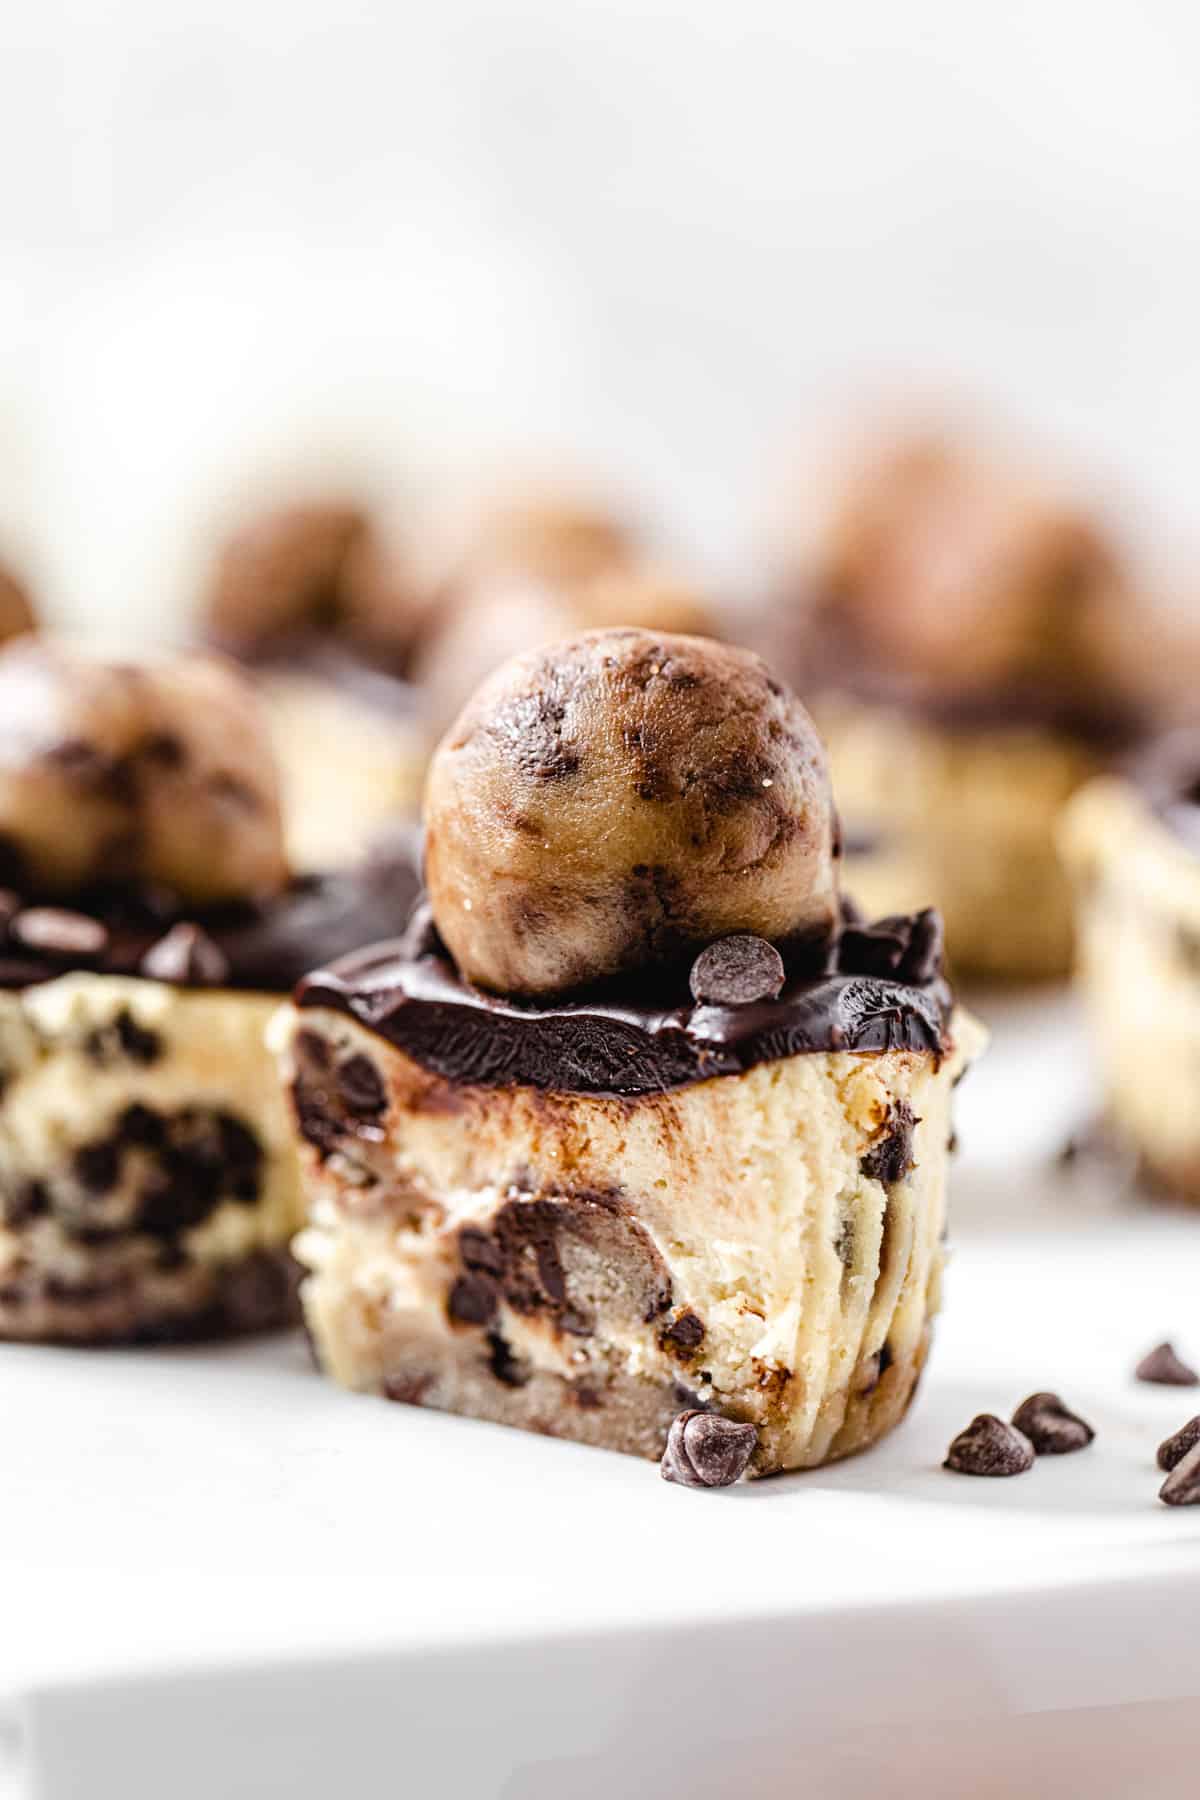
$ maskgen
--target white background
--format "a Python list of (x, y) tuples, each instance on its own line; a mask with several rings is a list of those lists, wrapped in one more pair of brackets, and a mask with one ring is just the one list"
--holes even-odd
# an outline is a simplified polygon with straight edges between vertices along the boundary
[(311, 469), (347, 456), (401, 481), (499, 444), (566, 447), (728, 570), (739, 568), (739, 545), (780, 449), (817, 400), (894, 376), (946, 379), (1093, 461), (1100, 472), (1190, 523), (1200, 421), (1199, 12), (1182, 1), (1107, 0), (1107, 4), (761, 0), (524, 0), (365, 4), (360, 0), (3, 1), (4, 103), (0, 111), (0, 529), (33, 556), (61, 616), (166, 624), (183, 595), (188, 557), (212, 507), (266, 467)]

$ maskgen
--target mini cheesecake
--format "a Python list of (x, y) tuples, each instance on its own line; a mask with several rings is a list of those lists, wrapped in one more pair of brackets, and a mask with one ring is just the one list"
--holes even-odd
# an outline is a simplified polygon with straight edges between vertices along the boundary
[(370, 940), (406, 919), (416, 886), (414, 840), (402, 837), (351, 873), (295, 878), (284, 853), (277, 773), (254, 695), (230, 666), (205, 658), (106, 662), (50, 640), (19, 639), (0, 653), (0, 1337), (93, 1342), (230, 1331), (277, 1324), (294, 1316), (295, 1284), (287, 1247), (301, 1210), (295, 1152), (265, 1041), (266, 1024), (302, 971)]
[(1139, 755), (1123, 773), (1093, 782), (1076, 797), (1062, 822), (1062, 851), (1075, 889), (1078, 923), (1078, 978), (1103, 1083), (1108, 1127), (1119, 1145), (1133, 1152), (1150, 1183), (1190, 1202), (1200, 1202), (1200, 730), (1181, 727)]
[(931, 914), (843, 930), (829, 973), (789, 970), (778, 997), (731, 1005), (697, 1003), (683, 979), (650, 994), (645, 981), (624, 981), (594, 999), (535, 1006), (487, 995), (463, 982), (426, 913), (406, 941), (359, 954), (304, 980), (282, 1042), (284, 1068), (303, 1144), (311, 1222), (297, 1241), (307, 1322), (324, 1368), (346, 1387), (655, 1458), (680, 1408), (704, 1408), (758, 1428), (751, 1474), (814, 1466), (867, 1447), (904, 1416), (923, 1368), (940, 1299), (952, 1089), (981, 1042), (978, 1027), (954, 1006), (942, 975), (936, 921)]
[(85, 1342), (219, 1335), (278, 1326), (296, 1318), (296, 1269), (287, 1247), (303, 1216), (293, 1133), (265, 1041), (268, 1023), (302, 971), (331, 950), (369, 941), (405, 914), (416, 892), (415, 857), (410, 851), (352, 874), (304, 878), (264, 905), (173, 914), (130, 895), (105, 897), (86, 911), (28, 903), (9, 890), (0, 899), (0, 1338)]
[(772, 595), (759, 614), (757, 644), (806, 698), (828, 747), (845, 832), (847, 889), (870, 912), (892, 912), (932, 903), (943, 913), (952, 965), (984, 978), (1042, 978), (1066, 973), (1071, 959), (1072, 903), (1055, 844), (1061, 810), (1077, 789), (1128, 754), (1166, 701), (1166, 622), (1136, 591), (1124, 555), (1075, 497), (1021, 464), (942, 435), (912, 435), (862, 449), (797, 495)]

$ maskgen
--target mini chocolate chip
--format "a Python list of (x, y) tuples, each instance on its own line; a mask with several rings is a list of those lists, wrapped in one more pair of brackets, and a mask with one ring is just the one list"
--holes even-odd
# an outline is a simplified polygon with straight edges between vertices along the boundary
[(186, 762), (186, 749), (181, 740), (172, 733), (160, 732), (149, 736), (140, 745), (137, 753), (142, 760), (154, 764), (165, 771), (179, 770)]
[(339, 1123), (330, 1109), (327, 1092), (303, 1074), (298, 1074), (292, 1085), (291, 1094), (298, 1127), (302, 1136), (325, 1156), (337, 1148), (341, 1134)]
[(384, 1081), (376, 1065), (364, 1054), (356, 1053), (337, 1066), (337, 1083), (347, 1110), (354, 1116), (369, 1118), (376, 1117), (387, 1109), (387, 1096)]
[(907, 1101), (901, 1100), (891, 1109), (882, 1129), (884, 1134), (875, 1145), (861, 1157), (859, 1167), (863, 1176), (889, 1186), (901, 1181), (914, 1166), (912, 1151), (915, 1126), (919, 1123)]
[(1192, 1386), (1200, 1383), (1200, 1376), (1178, 1356), (1171, 1342), (1163, 1342), (1145, 1355), (1136, 1366), (1135, 1375), (1138, 1380), (1147, 1383), (1176, 1386)]
[(505, 1272), (505, 1257), (502, 1249), (488, 1233), (477, 1227), (464, 1227), (459, 1231), (458, 1244), (460, 1257), (465, 1268), (486, 1273), (498, 1277)]
[(663, 1330), (661, 1339), (663, 1346), (686, 1356), (698, 1349), (705, 1336), (704, 1322), (689, 1308)]
[(697, 958), (691, 970), (690, 985), (693, 997), (699, 1004), (731, 1007), (774, 999), (779, 995), (785, 980), (785, 968), (778, 950), (766, 940), (750, 934), (737, 934), (712, 943)]
[(1159, 1447), (1157, 1454), (1157, 1462), (1160, 1469), (1169, 1472), (1200, 1442), (1200, 1414), (1190, 1420), (1177, 1432), (1165, 1440)]
[(1028, 1397), (1013, 1413), (1012, 1424), (1032, 1443), (1036, 1455), (1055, 1455), (1072, 1453), (1084, 1448), (1094, 1440), (1094, 1430), (1082, 1419), (1071, 1411), (1056, 1393), (1038, 1392)]
[(78, 912), (55, 907), (30, 907), (17, 914), (10, 924), (10, 934), (26, 947), (57, 957), (94, 957), (102, 953), (108, 943), (108, 931), (100, 921)]
[(1159, 1497), (1166, 1505), (1179, 1506), (1200, 1504), (1200, 1443), (1186, 1453), (1169, 1474), (1159, 1490)]
[(93, 1029), (84, 1040), (83, 1047), (85, 1054), (100, 1067), (123, 1059), (149, 1067), (162, 1055), (162, 1041), (158, 1034), (139, 1025), (127, 1009), (123, 1009), (109, 1024)]
[(228, 958), (218, 944), (195, 923), (182, 922), (175, 925), (143, 955), (139, 972), (149, 979), (177, 985), (202, 986), (218, 986), (227, 981), (230, 972)]
[(991, 1477), (1010, 1477), (1031, 1469), (1035, 1460), (1033, 1446), (1021, 1432), (994, 1415), (981, 1413), (952, 1442), (943, 1465), (948, 1470), (974, 1476)]
[(473, 1326), (481, 1326), (489, 1323), (496, 1313), (498, 1304), (498, 1290), (494, 1281), (487, 1275), (475, 1272), (462, 1275), (456, 1280), (447, 1299), (447, 1315), (455, 1322)]
[(100, 1194), (110, 1191), (119, 1179), (121, 1161), (119, 1148), (116, 1142), (109, 1140), (79, 1147), (72, 1157), (72, 1169), (77, 1182), (91, 1193)]
[(530, 1371), (527, 1364), (517, 1357), (508, 1341), (497, 1331), (488, 1332), (486, 1341), (489, 1349), (489, 1365), (495, 1378), (507, 1387), (523, 1387), (530, 1379)]
[(733, 1485), (744, 1475), (757, 1445), (758, 1433), (754, 1424), (734, 1421), (715, 1413), (687, 1409), (679, 1414), (671, 1424), (660, 1467), (663, 1480), (694, 1488), (713, 1488)]
[(164, 1143), (166, 1135), (166, 1123), (161, 1115), (140, 1103), (133, 1103), (124, 1109), (117, 1123), (117, 1133), (120, 1141), (139, 1148), (156, 1149)]
[(0, 1223), (10, 1229), (18, 1229), (49, 1211), (49, 1200), (46, 1187), (41, 1181), (22, 1181), (12, 1193), (0, 1194)]

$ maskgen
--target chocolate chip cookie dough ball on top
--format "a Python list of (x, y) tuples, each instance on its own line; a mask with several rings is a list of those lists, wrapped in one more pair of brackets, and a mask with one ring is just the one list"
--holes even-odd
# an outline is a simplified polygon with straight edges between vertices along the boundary
[(1179, 727), (1139, 753), (1123, 770), (1095, 780), (1073, 800), (1064, 817), (1060, 841), (1074, 887), (1078, 915), (1077, 974), (1103, 1083), (1108, 1125), (1116, 1139), (1137, 1158), (1150, 1186), (1200, 1204), (1200, 728)]
[(801, 704), (749, 653), (700, 638), (617, 629), (586, 634), (508, 662), (478, 691), (435, 754), (426, 790), (426, 879), (440, 934), (464, 977), (494, 991), (530, 995), (563, 993), (624, 972), (670, 966), (730, 933), (747, 930), (770, 940), (828, 941), (836, 917), (835, 828), (823, 748)]
[(236, 528), (220, 548), (208, 580), (202, 618), (204, 638), (247, 665), (265, 703), (283, 781), (288, 847), (297, 866), (321, 868), (353, 860), (374, 831), (392, 817), (415, 814), (425, 765), (425, 732), (407, 670), (424, 603), (406, 551), (385, 512), (373, 513), (360, 503), (336, 498), (279, 506)]
[(277, 775), (253, 695), (232, 667), (203, 659), (99, 663), (64, 645), (22, 638), (0, 654), (0, 1183), (0, 1337), (83, 1342), (219, 1333), (278, 1325), (295, 1316), (295, 1275), (287, 1247), (301, 1212), (294, 1144), (265, 1041), (266, 1024), (303, 969), (402, 920), (416, 876), (294, 881), (284, 856)]
[(679, 1413), (668, 1475), (690, 1486), (822, 1463), (868, 1445), (903, 1417), (921, 1371), (939, 1298), (951, 1089), (980, 1039), (944, 981), (935, 915), (852, 924), (837, 896), (837, 836), (822, 747), (804, 710), (755, 657), (710, 641), (619, 629), (576, 637), (507, 665), (484, 686), (436, 752), (427, 791), (429, 907), (407, 935), (308, 977), (280, 1037), (283, 1070), (303, 1140), (311, 1222), (298, 1241), (308, 1322), (324, 1367), (348, 1387), (657, 1458)]
[(1126, 623), (1138, 611), (1128, 572), (1112, 542), (1075, 499), (1028, 469), (948, 437), (919, 435), (861, 447), (796, 493), (788, 542), (757, 640), (811, 703), (828, 743), (846, 829), (846, 885), (870, 909), (890, 910), (932, 901), (944, 912), (950, 956), (958, 967), (990, 977), (1043, 977), (1065, 972), (1071, 954), (1071, 907), (1054, 844), (1057, 819), (1070, 794), (1127, 748), (1142, 727), (1150, 698), (1126, 649), (1152, 622)]

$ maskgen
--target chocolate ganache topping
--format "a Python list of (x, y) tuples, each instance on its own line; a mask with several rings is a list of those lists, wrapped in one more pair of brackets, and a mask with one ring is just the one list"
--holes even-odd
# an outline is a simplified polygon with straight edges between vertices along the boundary
[(486, 993), (463, 980), (439, 938), (428, 907), (421, 905), (405, 938), (371, 947), (304, 978), (296, 996), (300, 1008), (326, 1007), (342, 1011), (447, 1081), (482, 1086), (526, 1085), (545, 1091), (632, 1096), (661, 1092), (803, 1053), (911, 1051), (939, 1056), (947, 1050), (951, 995), (942, 970), (940, 923), (932, 911), (866, 926), (849, 916), (820, 968), (792, 961), (777, 997), (731, 1006), (697, 1003), (690, 995), (687, 968), (663, 973), (658, 991), (648, 987), (646, 975), (619, 977), (584, 994), (549, 1004)]
[(404, 929), (419, 891), (419, 832), (407, 826), (392, 832), (359, 867), (295, 878), (283, 892), (263, 900), (205, 908), (185, 905), (169, 892), (120, 890), (86, 892), (65, 903), (46, 904), (35, 890), (21, 889), (19, 869), (0, 866), (0, 876), (16, 880), (0, 889), (0, 988), (18, 988), (53, 979), (73, 970), (166, 980), (177, 986), (215, 986), (285, 994), (314, 966)]

